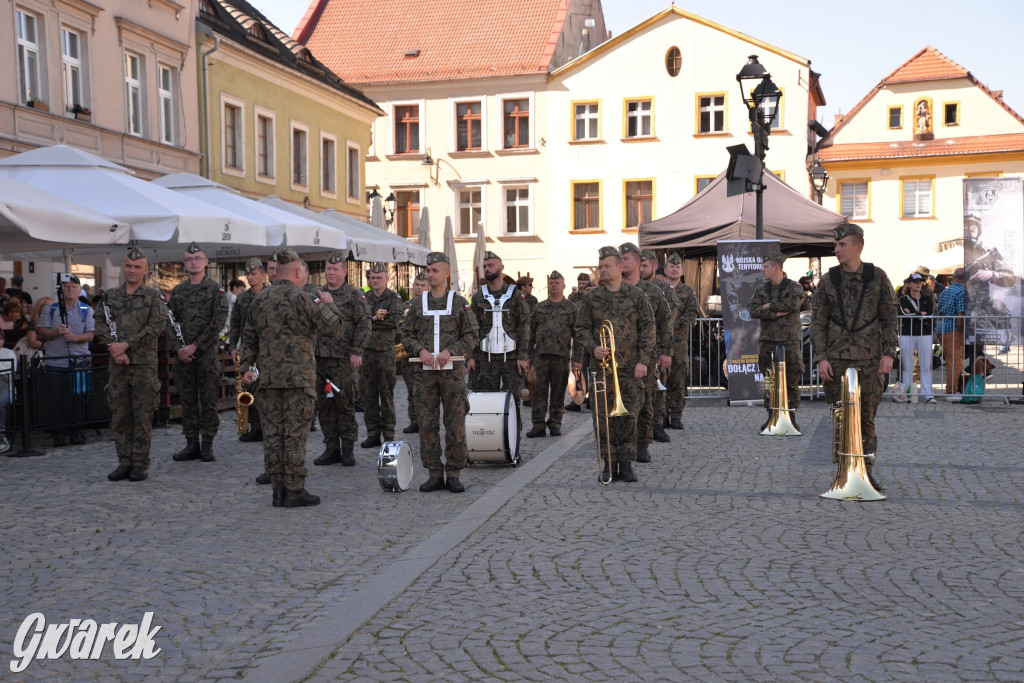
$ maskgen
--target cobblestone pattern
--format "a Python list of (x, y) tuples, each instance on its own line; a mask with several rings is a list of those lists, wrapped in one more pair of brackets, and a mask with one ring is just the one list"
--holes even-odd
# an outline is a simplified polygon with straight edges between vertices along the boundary
[(1024, 615), (1023, 525), (1024, 458), (1011, 435), (1024, 433), (1021, 408), (881, 405), (878, 473), (890, 494), (886, 502), (863, 504), (818, 499), (835, 476), (830, 457), (831, 430), (823, 403), (806, 403), (800, 415), (803, 439), (759, 437), (762, 410), (690, 405), (686, 432), (672, 431), (672, 444), (652, 444), (653, 464), (635, 466), (641, 483), (599, 486), (590, 443), (571, 452), (365, 626), (314, 676), (314, 680), (756, 680), (1022, 680)]

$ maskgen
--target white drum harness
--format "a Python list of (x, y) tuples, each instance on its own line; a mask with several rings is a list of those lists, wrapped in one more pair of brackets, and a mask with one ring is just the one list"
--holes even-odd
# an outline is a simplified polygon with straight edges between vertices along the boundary
[(516, 341), (509, 336), (503, 329), (503, 314), (511, 309), (505, 309), (505, 305), (515, 293), (516, 285), (510, 285), (504, 294), (496, 301), (486, 285), (482, 285), (480, 293), (488, 303), (490, 308), (485, 308), (485, 312), (492, 313), (492, 326), (486, 337), (481, 339), (480, 346), (481, 350), (490, 356), (499, 354), (503, 355), (503, 360), (507, 360), (507, 354), (516, 349)]

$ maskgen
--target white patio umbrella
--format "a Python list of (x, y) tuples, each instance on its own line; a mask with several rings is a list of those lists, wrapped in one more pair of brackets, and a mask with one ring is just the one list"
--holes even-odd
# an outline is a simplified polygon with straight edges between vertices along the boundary
[(446, 217), (443, 240), (443, 253), (449, 258), (451, 274), (451, 289), (457, 291), (463, 291), (459, 284), (457, 259), (452, 225), (450, 217)]
[(370, 216), (367, 222), (380, 230), (387, 232), (387, 225), (383, 205), (383, 198), (378, 194), (372, 197), (371, 202), (371, 207)]
[(180, 173), (161, 177), (151, 182), (179, 193), (229, 210), (239, 215), (263, 225), (266, 231), (266, 247), (271, 248), (281, 246), (289, 246), (301, 253), (330, 250), (343, 249), (347, 247), (346, 233), (325, 223), (282, 210), (274, 206), (249, 199), (243, 196), (236, 190), (197, 175), (186, 173)]
[(419, 224), (417, 230), (417, 241), (418, 245), (430, 251), (430, 228), (428, 207), (424, 206), (421, 210)]
[(418, 265), (426, 265), (426, 255), (430, 252), (416, 243), (387, 231), (381, 231), (348, 215), (339, 212), (333, 209), (328, 209), (317, 215), (321, 216), (329, 216), (344, 228), (350, 239), (359, 242), (384, 244), (391, 255), (373, 259), (358, 259), (400, 263), (409, 262)]
[(483, 223), (479, 222), (477, 228), (477, 235), (475, 245), (473, 261), (473, 285), (471, 290), (474, 294), (479, 288), (479, 280), (481, 276), (482, 278), (484, 254), (487, 250), (485, 233)]
[[(199, 201), (137, 178), (130, 170), (83, 151), (63, 145), (34, 150), (0, 160), (0, 174), (40, 189), (131, 225), (130, 239), (138, 241), (157, 260), (180, 259), (182, 250), (179, 246), (194, 241), (202, 245), (211, 259), (239, 257), (245, 247), (266, 247), (266, 231), (261, 225), (224, 209)], [(90, 252), (98, 249), (81, 243), (70, 243), (66, 245)]]
[[(379, 235), (364, 223), (334, 211), (319, 213), (291, 203), (276, 197), (272, 196), (259, 200), (259, 203), (271, 206), (292, 214), (321, 222), (344, 232), (346, 236), (346, 249), (352, 258), (363, 261), (387, 261), (394, 262), (405, 259), (395, 258), (397, 250), (395, 245), (384, 241), (384, 235)], [(375, 235), (372, 238), (366, 235)]]

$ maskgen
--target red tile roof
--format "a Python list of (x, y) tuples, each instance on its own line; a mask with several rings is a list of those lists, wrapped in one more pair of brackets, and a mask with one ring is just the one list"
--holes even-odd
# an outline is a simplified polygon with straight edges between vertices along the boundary
[[(567, 16), (570, 0), (472, 0), (391, 0), (369, 3), (364, 0), (313, 0), (292, 36), (307, 45), (316, 57), (347, 82), (355, 84), (445, 80), (546, 73)], [(419, 51), (417, 56), (406, 56), (407, 51)]]
[(962, 156), (966, 156), (979, 154), (1024, 152), (1024, 133), (1012, 134), (950, 138), (925, 141), (875, 142), (840, 144), (820, 149), (818, 154), (821, 163), (892, 159)]

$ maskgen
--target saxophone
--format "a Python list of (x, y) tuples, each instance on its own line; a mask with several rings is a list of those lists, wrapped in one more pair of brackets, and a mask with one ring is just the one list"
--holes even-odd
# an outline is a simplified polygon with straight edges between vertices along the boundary
[(253, 405), (254, 399), (253, 394), (243, 390), (244, 379), (240, 363), (235, 363), (235, 372), (236, 405), (237, 427), (237, 435), (242, 436), (249, 432), (249, 416), (248, 418), (249, 406)]

